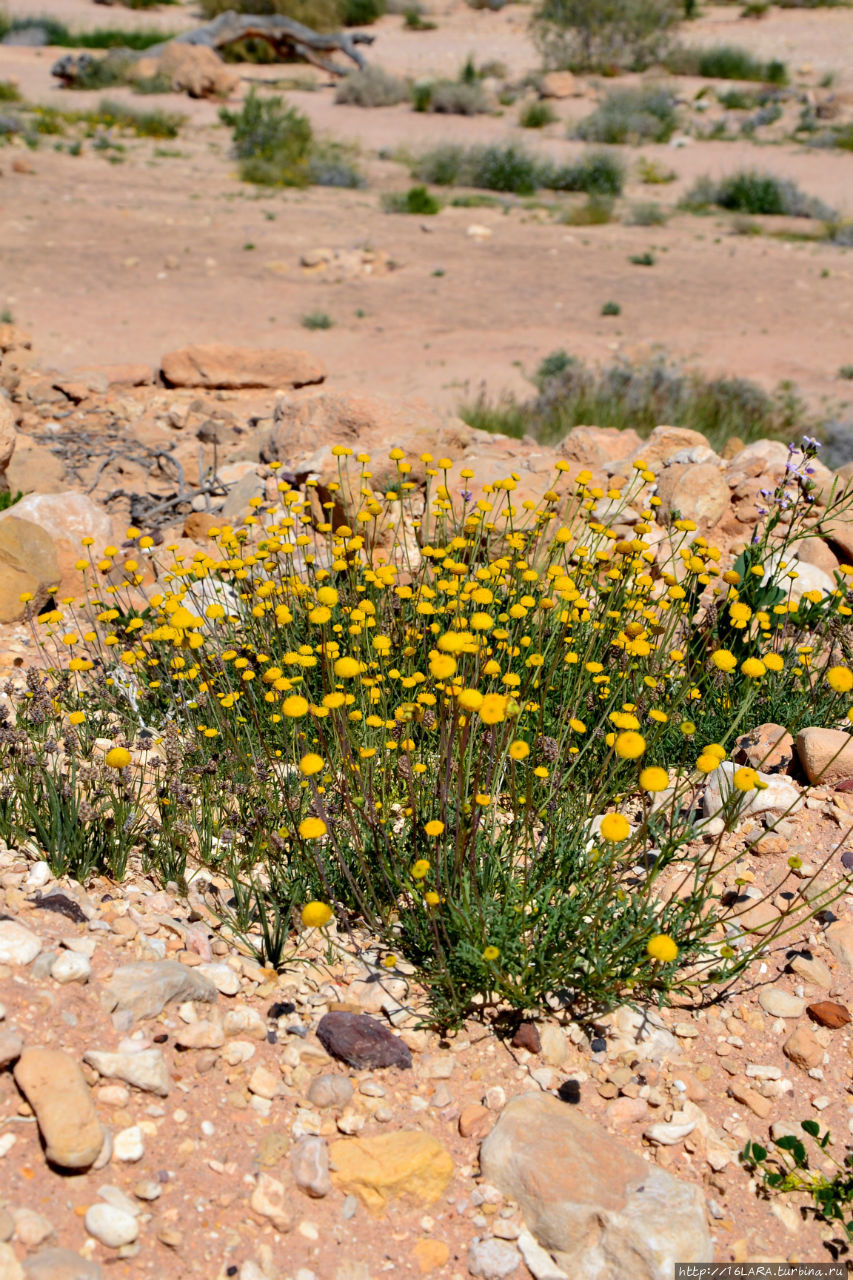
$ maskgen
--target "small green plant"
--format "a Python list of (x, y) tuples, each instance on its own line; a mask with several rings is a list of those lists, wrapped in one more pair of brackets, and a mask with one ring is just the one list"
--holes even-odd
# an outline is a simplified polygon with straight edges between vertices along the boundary
[[(23, 495), (22, 491), (18, 491), (13, 494), (10, 490), (0, 491), (0, 511), (8, 510), (22, 499)], [(2, 322), (2, 317), (0, 317), (0, 322)]]
[(0, 323), (12, 325), (14, 322), (14, 317), (12, 311), (8, 308), (4, 308), (0, 313)]
[(611, 300), (609, 300), (602, 305), (600, 315), (608, 317), (613, 317), (621, 315), (621, 305)]
[(20, 91), (16, 82), (9, 80), (0, 80), (0, 102), (19, 102), (21, 99)]
[(416, 109), (425, 110), (438, 114), (450, 114), (468, 116), (485, 113), (489, 110), (489, 104), (479, 80), (440, 80), (428, 85), (427, 107), (416, 105)]
[(514, 143), (464, 148), (455, 144), (445, 144), (424, 154), (413, 167), (413, 177), (435, 185), (459, 185), (531, 196), (539, 188), (563, 191), (582, 191), (588, 194), (614, 197), (621, 194), (624, 178), (624, 169), (618, 157), (603, 151), (590, 151), (576, 161), (557, 164), (537, 157)]
[(812, 1141), (816, 1149), (833, 1167), (831, 1172), (825, 1173), (811, 1167), (810, 1157), (804, 1142), (794, 1134), (784, 1135), (774, 1140), (775, 1151), (769, 1153), (766, 1147), (755, 1141), (748, 1142), (740, 1155), (742, 1163), (760, 1178), (766, 1194), (804, 1194), (811, 1197), (815, 1214), (826, 1223), (840, 1226), (849, 1240), (853, 1240), (853, 1217), (847, 1217), (853, 1204), (853, 1151), (847, 1151), (842, 1162), (837, 1161), (827, 1150), (831, 1137), (829, 1129), (822, 1133), (816, 1120), (801, 1121), (801, 1129)]
[(853, 380), (853, 364), (846, 364), (841, 366), (838, 372), (839, 377), (845, 380)]
[(317, 330), (327, 330), (333, 327), (334, 322), (326, 312), (318, 310), (304, 314), (300, 322), (304, 328), (312, 331)]
[(715, 206), (735, 212), (753, 215), (774, 215), (831, 220), (836, 216), (834, 211), (820, 201), (803, 193), (793, 181), (755, 170), (743, 170), (717, 181), (706, 177), (698, 180), (684, 198), (683, 207), (696, 211)]
[(103, 99), (95, 112), (82, 114), (82, 118), (86, 120), (92, 125), (100, 125), (107, 128), (115, 128), (133, 133), (140, 137), (164, 139), (176, 138), (185, 117), (179, 113), (165, 111), (161, 109), (143, 111), (109, 99)]
[(437, 29), (437, 24), (423, 18), (420, 10), (415, 7), (410, 7), (404, 11), (404, 29), (411, 31), (429, 31)]
[(667, 142), (677, 128), (678, 118), (673, 95), (662, 87), (645, 86), (638, 88), (613, 89), (609, 92), (604, 100), (594, 111), (575, 126), (573, 136), (589, 142), (640, 145), (646, 142)]
[(529, 129), (539, 129), (555, 122), (559, 117), (549, 103), (545, 101), (532, 101), (522, 108), (519, 117), (519, 123), (521, 127)]
[(566, 225), (579, 226), (589, 226), (604, 225), (612, 221), (613, 207), (613, 201), (610, 197), (592, 194), (582, 205), (576, 205), (565, 211), (558, 217), (558, 221)]
[(43, 31), (47, 45), (56, 47), (106, 50), (121, 48), (141, 52), (153, 46), (170, 40), (175, 33), (163, 29), (147, 28), (129, 28), (111, 27), (72, 31), (60, 20), (46, 16), (6, 18), (0, 17), (0, 39), (19, 30), (36, 27)]
[(441, 202), (430, 193), (424, 185), (418, 185), (411, 187), (406, 193), (386, 193), (382, 202), (385, 212), (410, 214), (424, 216), (431, 216), (439, 213), (441, 208)]
[(386, 107), (409, 100), (410, 90), (405, 81), (377, 66), (372, 66), (351, 72), (340, 81), (335, 94), (335, 101), (340, 104), (368, 107)]
[(656, 161), (641, 157), (637, 163), (637, 176), (639, 181), (647, 185), (666, 185), (678, 179), (675, 171), (660, 164)]
[(653, 253), (648, 250), (640, 254), (630, 255), (629, 260), (632, 264), (645, 267), (651, 267), (655, 265), (656, 259)]

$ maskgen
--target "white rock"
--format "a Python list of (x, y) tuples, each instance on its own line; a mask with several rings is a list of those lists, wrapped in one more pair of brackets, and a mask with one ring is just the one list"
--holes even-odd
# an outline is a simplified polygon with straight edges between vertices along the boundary
[(517, 1270), (521, 1257), (513, 1244), (497, 1239), (485, 1239), (472, 1242), (469, 1248), (467, 1258), (468, 1271), (472, 1276), (481, 1277), (485, 1280), (502, 1280)]
[(781, 988), (775, 987), (768, 987), (761, 990), (758, 997), (760, 1006), (769, 1014), (774, 1017), (787, 1018), (799, 1018), (803, 1013), (806, 1006), (805, 1000)]
[(781, 812), (786, 816), (802, 808), (803, 798), (797, 785), (790, 779), (782, 775), (767, 774), (758, 771), (758, 777), (764, 787), (747, 792), (739, 792), (734, 785), (733, 778), (738, 766), (729, 761), (723, 761), (719, 767), (707, 776), (703, 801), (703, 813), (705, 818), (711, 820), (720, 819), (723, 812), (723, 806), (741, 821), (748, 815), (754, 815), (765, 812)]
[(118, 1161), (132, 1163), (141, 1160), (144, 1154), (144, 1143), (142, 1130), (137, 1124), (117, 1132), (114, 1137), (113, 1150), (113, 1157)]
[(86, 1213), (84, 1221), (86, 1229), (97, 1241), (110, 1248), (118, 1248), (132, 1243), (137, 1239), (139, 1230), (137, 1219), (131, 1214), (104, 1202), (90, 1206)]
[(696, 1126), (696, 1121), (689, 1121), (682, 1124), (678, 1124), (662, 1122), (654, 1124), (645, 1130), (644, 1136), (652, 1142), (658, 1145), (676, 1145), (691, 1133)]
[(0, 920), (0, 964), (15, 966), (24, 966), (30, 964), (42, 949), (41, 941), (36, 934), (14, 920)]
[(53, 877), (48, 863), (42, 860), (34, 863), (31, 867), (25, 881), (26, 888), (40, 888), (45, 886)]
[(72, 951), (63, 951), (57, 957), (50, 968), (50, 976), (62, 985), (77, 982), (84, 984), (88, 982), (91, 974), (91, 967), (90, 962), (86, 955), (76, 953)]
[(240, 990), (240, 982), (238, 974), (225, 963), (210, 963), (197, 966), (198, 971), (210, 980), (222, 995), (235, 996)]
[(536, 1280), (570, 1280), (569, 1274), (556, 1264), (550, 1255), (538, 1243), (530, 1232), (525, 1229), (519, 1235), (517, 1243), (526, 1266)]

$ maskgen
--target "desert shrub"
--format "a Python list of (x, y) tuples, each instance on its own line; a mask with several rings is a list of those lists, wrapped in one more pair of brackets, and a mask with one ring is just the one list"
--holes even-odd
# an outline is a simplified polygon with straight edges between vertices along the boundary
[(576, 161), (565, 163), (561, 165), (543, 166), (539, 185), (555, 190), (582, 191), (592, 195), (614, 197), (621, 194), (624, 182), (624, 166), (619, 158), (605, 151), (594, 150), (586, 153)]
[(651, 251), (645, 251), (639, 254), (629, 255), (629, 261), (634, 265), (648, 267), (653, 267), (656, 263), (656, 259), (654, 255)]
[(600, 314), (605, 317), (616, 317), (621, 315), (621, 304), (611, 300), (606, 302), (602, 305)]
[(604, 225), (612, 221), (613, 209), (613, 200), (609, 196), (592, 194), (582, 205), (574, 205), (560, 214), (557, 219), (561, 224), (576, 226), (589, 226)]
[(835, 216), (833, 211), (822, 202), (803, 193), (793, 181), (755, 170), (743, 170), (717, 181), (706, 177), (698, 180), (684, 198), (684, 208), (695, 209), (712, 206), (750, 215), (778, 215), (829, 220)]
[(306, 314), (302, 316), (301, 321), (302, 326), (310, 331), (323, 330), (327, 330), (333, 327), (334, 322), (328, 314), (320, 309)]
[(596, 110), (579, 122), (574, 129), (574, 136), (590, 142), (610, 144), (630, 144), (639, 145), (645, 142), (667, 142), (677, 127), (678, 119), (673, 96), (664, 87), (644, 87), (611, 90)]
[(72, 32), (63, 22), (52, 17), (42, 16), (9, 19), (0, 14), (0, 39), (19, 30), (36, 27), (44, 31), (46, 43), (51, 46), (68, 48), (103, 49), (125, 48), (135, 51), (142, 51), (172, 38), (173, 32), (151, 28), (97, 28)]
[(441, 203), (422, 185), (412, 186), (407, 192), (386, 193), (383, 197), (382, 205), (387, 212), (429, 216), (437, 214), (441, 208)]
[(555, 190), (578, 191), (605, 196), (614, 196), (621, 193), (625, 173), (619, 159), (604, 152), (590, 152), (574, 162), (557, 165), (539, 158), (515, 144), (499, 144), (466, 148), (452, 144), (445, 144), (426, 153), (417, 161), (413, 169), (413, 177), (437, 185), (462, 185), (523, 195), (533, 194), (540, 186)]
[(440, 114), (456, 114), (466, 116), (484, 113), (489, 110), (488, 100), (479, 82), (440, 80), (429, 85), (427, 105), (418, 108)]
[[(426, 990), (412, 993), (430, 1024), (446, 1029), (465, 1018), (560, 1008), (583, 1020), (624, 1001), (664, 1003), (673, 992), (727, 981), (793, 925), (828, 907), (851, 883), (827, 879), (824, 866), (759, 939), (747, 932), (728, 896), (726, 872), (744, 849), (702, 840), (687, 798), (729, 752), (738, 733), (766, 719), (845, 724), (853, 675), (839, 660), (833, 639), (850, 596), (847, 588), (771, 613), (788, 580), (769, 553), (775, 539), (782, 553), (846, 511), (839, 499), (817, 521), (809, 497), (809, 448), (796, 454), (753, 541), (735, 564), (696, 533), (693, 522), (672, 517), (657, 552), (658, 571), (680, 587), (662, 594), (650, 572), (643, 524), (625, 544), (612, 534), (625, 508), (645, 509), (656, 478), (638, 469), (613, 497), (604, 523), (589, 476), (560, 461), (539, 498), (513, 502), (514, 479), (494, 481), (478, 506), (476, 474), (456, 477), (452, 459), (356, 458), (336, 445), (335, 512), (318, 520), (311, 481), (299, 488), (282, 470), (278, 496), (219, 533), (201, 568), (212, 591), (203, 605), (195, 579), (164, 551), (163, 590), (142, 615), (133, 606), (135, 556), (107, 594), (96, 569), (102, 547), (85, 554), (84, 600), (34, 617), (41, 658), (0, 711), (0, 838), (13, 845), (37, 839), (57, 873), (122, 875), (127, 866), (181, 884), (201, 863), (233, 891), (219, 901), (231, 929), (262, 962), (284, 967), (298, 927), (325, 929), (338, 948), (370, 948), (390, 970), (405, 960)], [(747, 769), (721, 813), (726, 829), (737, 821), (738, 797), (756, 785)], [(312, 551), (302, 574), (294, 574), (294, 531)], [(424, 554), (413, 562), (407, 540), (415, 522)], [(152, 540), (133, 529), (128, 544), (143, 554)]]
[(547, 66), (556, 69), (610, 72), (618, 70), (641, 70), (658, 60), (666, 48), (672, 31), (679, 19), (679, 7), (674, 0), (543, 0), (533, 13), (533, 32)]
[(380, 0), (200, 0), (200, 8), (205, 18), (211, 19), (228, 10), (266, 15), (278, 14), (296, 20), (320, 32), (326, 32), (339, 29), (345, 25), (364, 25), (375, 20), (386, 10)]
[(677, 174), (671, 169), (665, 167), (653, 160), (642, 157), (637, 161), (637, 176), (640, 182), (649, 185), (666, 185), (676, 180)]
[(128, 80), (128, 72), (135, 59), (133, 55), (121, 49), (112, 49), (103, 56), (92, 56), (85, 54), (77, 56), (75, 74), (70, 86), (74, 90), (94, 90), (111, 88), (126, 84)]
[(666, 58), (666, 68), (674, 74), (693, 75), (715, 79), (758, 81), (781, 86), (788, 83), (787, 65), (777, 60), (765, 61), (758, 60), (748, 51), (738, 46), (726, 45), (714, 45), (706, 48), (679, 46), (671, 51)]
[(522, 108), (519, 117), (519, 123), (522, 128), (539, 129), (555, 122), (559, 117), (549, 103), (542, 101), (532, 101)]
[(0, 80), (0, 102), (19, 102), (21, 99), (20, 91), (16, 82)]
[(239, 111), (221, 109), (219, 118), (233, 129), (233, 152), (240, 163), (240, 170), (243, 180), (263, 185), (290, 186), (304, 186), (310, 182), (310, 160), (314, 140), (312, 128), (306, 116), (295, 108), (286, 106), (281, 97), (261, 98), (252, 88)]
[(186, 117), (178, 113), (165, 111), (160, 109), (142, 110), (108, 99), (103, 99), (95, 112), (82, 113), (82, 118), (93, 124), (109, 128), (113, 127), (131, 132), (141, 137), (156, 138), (176, 138)]
[(626, 226), (657, 226), (664, 225), (667, 220), (667, 212), (659, 203), (652, 201), (633, 202), (625, 212), (622, 220)]
[(340, 81), (335, 94), (335, 102), (363, 107), (382, 107), (394, 105), (409, 99), (410, 93), (406, 82), (379, 67), (373, 66), (351, 72)]
[(312, 185), (348, 189), (356, 189), (365, 186), (365, 179), (357, 166), (353, 150), (350, 146), (332, 141), (320, 139), (313, 142), (308, 163), (308, 180)]
[(534, 377), (536, 393), (529, 401), (506, 396), (493, 403), (484, 396), (460, 409), (461, 416), (472, 425), (509, 435), (529, 435), (548, 443), (560, 440), (575, 426), (589, 423), (620, 428), (633, 427), (644, 436), (662, 421), (702, 432), (717, 449), (733, 434), (746, 442), (757, 439), (787, 436), (798, 431), (815, 428), (801, 400), (785, 385), (772, 395), (748, 380), (733, 378), (710, 379), (659, 358), (635, 365), (623, 359), (602, 367), (590, 366), (562, 351), (546, 359)]

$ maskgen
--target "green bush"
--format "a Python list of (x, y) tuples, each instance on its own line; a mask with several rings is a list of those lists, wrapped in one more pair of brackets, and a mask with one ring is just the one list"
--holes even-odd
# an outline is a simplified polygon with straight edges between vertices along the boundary
[(343, 7), (343, 25), (348, 26), (363, 26), (370, 25), (378, 20), (386, 11), (386, 6), (384, 0), (344, 0)]
[(373, 66), (351, 72), (342, 79), (336, 89), (335, 100), (338, 104), (354, 105), (362, 107), (384, 107), (394, 105), (409, 99), (410, 93), (406, 82), (377, 66)]
[(462, 185), (529, 196), (541, 187), (556, 190), (585, 192), (591, 195), (614, 196), (621, 194), (624, 178), (624, 171), (619, 159), (605, 152), (590, 152), (576, 161), (558, 165), (539, 158), (514, 143), (465, 148), (454, 144), (445, 144), (426, 153), (417, 161), (412, 171), (415, 178), (437, 185)]
[(605, 317), (615, 317), (621, 315), (621, 305), (611, 300), (604, 303), (601, 308), (601, 315)]
[(313, 312), (308, 313), (302, 316), (301, 321), (302, 326), (310, 331), (323, 330), (327, 330), (333, 327), (334, 322), (326, 312), (318, 310)]
[(98, 124), (108, 128), (114, 127), (132, 132), (141, 137), (156, 138), (177, 138), (181, 126), (186, 118), (179, 113), (163, 111), (159, 109), (143, 111), (109, 99), (103, 99), (95, 112), (84, 113), (83, 118), (93, 124)]
[(44, 31), (47, 44), (54, 47), (93, 49), (103, 49), (124, 48), (139, 52), (170, 39), (176, 33), (152, 28), (97, 28), (73, 32), (61, 21), (52, 17), (42, 16), (9, 19), (0, 14), (0, 40), (10, 33), (36, 26)]
[(646, 142), (667, 142), (677, 127), (678, 119), (673, 96), (663, 87), (650, 87), (612, 89), (598, 108), (574, 127), (574, 136), (588, 142), (639, 145)]
[(454, 114), (468, 116), (485, 113), (490, 109), (485, 92), (478, 81), (471, 83), (463, 81), (440, 80), (429, 85), (428, 106), (418, 108), (439, 114)]
[(240, 172), (243, 180), (263, 185), (288, 186), (304, 186), (310, 182), (310, 159), (314, 141), (312, 128), (306, 116), (295, 108), (286, 106), (281, 97), (261, 98), (252, 87), (239, 111), (233, 112), (225, 108), (220, 110), (220, 119), (233, 129), (233, 152), (240, 163)]
[(16, 82), (0, 80), (0, 102), (19, 102), (21, 99), (20, 91)]
[(742, 47), (722, 44), (705, 48), (680, 46), (671, 51), (666, 59), (666, 68), (674, 74), (701, 76), (705, 78), (752, 81), (758, 81), (780, 86), (788, 83), (787, 65), (777, 60), (762, 62)]
[(612, 221), (613, 207), (613, 200), (608, 196), (592, 194), (582, 205), (575, 205), (560, 214), (557, 220), (564, 225), (579, 226), (591, 226), (604, 225)]
[(664, 225), (667, 220), (667, 212), (659, 203), (652, 201), (633, 202), (625, 213), (622, 220), (626, 226), (657, 226)]
[[(278, 14), (300, 22), (319, 32), (327, 32), (337, 30), (346, 25), (347, 15), (362, 14), (371, 8), (380, 8), (373, 0), (199, 0), (201, 11), (205, 18), (211, 19), (228, 10), (266, 15)], [(367, 19), (359, 15), (353, 25), (363, 25)]]
[(435, 215), (440, 212), (441, 204), (423, 185), (412, 186), (406, 193), (386, 193), (382, 200), (383, 208), (388, 212), (427, 216)]
[(803, 193), (794, 182), (754, 170), (736, 172), (718, 181), (706, 177), (698, 180), (684, 198), (683, 207), (694, 210), (714, 206), (736, 212), (754, 215), (771, 215), (821, 219), (829, 221), (836, 216), (833, 210), (818, 200)]
[(542, 0), (533, 14), (533, 32), (548, 68), (611, 73), (620, 70), (641, 70), (660, 59), (668, 45), (671, 33), (680, 16), (677, 0)]
[(524, 128), (539, 129), (553, 123), (559, 118), (557, 114), (548, 102), (540, 101), (532, 101), (522, 108), (519, 117), (519, 125)]

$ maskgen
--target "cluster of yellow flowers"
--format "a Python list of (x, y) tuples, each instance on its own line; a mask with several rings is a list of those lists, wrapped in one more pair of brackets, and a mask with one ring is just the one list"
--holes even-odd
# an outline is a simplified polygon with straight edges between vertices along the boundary
[[(707, 678), (742, 675), (756, 686), (794, 669), (809, 678), (811, 646), (793, 646), (767, 613), (743, 602), (739, 573), (720, 570), (721, 555), (687, 519), (659, 526), (653, 474), (641, 461), (625, 489), (603, 489), (583, 472), (571, 483), (564, 461), (541, 500), (513, 502), (521, 477), (483, 485), (475, 498), (471, 470), (462, 469), (454, 491), (451, 461), (424, 454), (414, 462), (392, 449), (379, 493), (367, 454), (357, 454), (355, 477), (348, 468), (353, 451), (338, 445), (339, 479), (297, 490), (281, 479), (276, 501), (253, 499), (243, 525), (210, 530), (212, 551), (167, 548), (172, 561), (150, 582), (152, 539), (129, 528), (134, 553), (121, 564), (114, 546), (96, 558), (90, 538), (78, 567), (86, 583), (83, 603), (68, 599), (38, 620), (69, 656), (63, 666), (73, 677), (68, 724), (84, 724), (88, 672), (101, 663), (109, 685), (117, 668), (134, 681), (139, 694), (178, 708), (201, 742), (219, 739), (231, 748), (295, 766), (306, 804), (299, 819), (279, 832), (288, 839), (322, 843), (334, 835), (323, 797), (342, 788), (384, 825), (403, 822), (418, 852), (453, 836), (451, 811), (474, 823), (506, 806), (535, 813), (573, 767), (604, 744), (610, 764), (602, 766), (600, 838), (613, 845), (629, 840), (633, 827), (617, 805), (625, 789), (660, 794), (672, 784), (665, 765), (645, 762), (673, 725), (688, 739), (697, 732), (688, 708), (702, 701), (705, 677), (688, 658), (685, 639), (700, 600), (716, 601), (740, 636), (754, 636), (761, 652), (740, 659), (727, 647), (711, 652)], [(443, 902), (433, 856), (409, 862), (410, 884), (430, 910)], [(720, 743), (699, 749), (694, 768), (710, 774), (727, 755)], [(324, 927), (333, 914), (328, 903), (309, 902), (301, 914), (305, 927)], [(824, 682), (838, 696), (853, 690), (853, 671), (834, 665)], [(677, 945), (662, 935), (649, 942), (649, 956), (664, 963), (676, 958)], [(733, 784), (744, 792), (761, 784), (754, 769), (738, 769)], [(119, 746), (105, 757), (110, 768), (128, 769), (131, 753)], [(799, 607), (790, 595), (772, 611), (792, 617)], [(851, 612), (840, 587), (833, 605), (845, 618)], [(423, 508), (412, 500), (422, 477), (428, 489)], [(630, 529), (619, 519), (632, 504), (640, 510)], [(536, 743), (550, 736), (557, 747), (549, 756)], [(482, 958), (495, 963), (500, 951), (487, 945)], [(623, 770), (636, 761), (633, 781)]]

